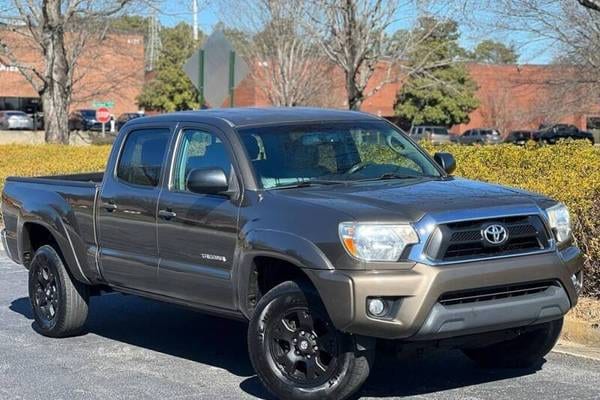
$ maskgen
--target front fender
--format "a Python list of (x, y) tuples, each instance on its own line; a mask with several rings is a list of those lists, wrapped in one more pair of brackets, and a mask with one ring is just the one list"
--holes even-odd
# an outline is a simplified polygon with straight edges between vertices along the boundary
[[(248, 303), (250, 275), (253, 270), (253, 260), (259, 256), (270, 257), (286, 261), (300, 268), (320, 271), (334, 270), (334, 267), (326, 256), (315, 244), (304, 238), (288, 232), (266, 229), (256, 229), (249, 232), (243, 236), (236, 255), (235, 270), (234, 276), (238, 277), (235, 283), (237, 290), (237, 299), (239, 307), (243, 314), (248, 318), (252, 315)], [(313, 275), (308, 275), (311, 280)]]

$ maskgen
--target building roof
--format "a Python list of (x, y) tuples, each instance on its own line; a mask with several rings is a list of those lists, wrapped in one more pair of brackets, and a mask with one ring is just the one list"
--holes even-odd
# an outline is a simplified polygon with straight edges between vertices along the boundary
[(250, 107), (246, 108), (225, 108), (178, 112), (153, 116), (134, 120), (130, 123), (143, 123), (159, 121), (170, 121), (207, 122), (211, 119), (217, 119), (225, 122), (232, 127), (242, 127), (246, 126), (300, 122), (347, 121), (379, 120), (380, 119), (368, 113), (335, 109), (327, 109), (303, 107), (271, 107), (257, 108)]

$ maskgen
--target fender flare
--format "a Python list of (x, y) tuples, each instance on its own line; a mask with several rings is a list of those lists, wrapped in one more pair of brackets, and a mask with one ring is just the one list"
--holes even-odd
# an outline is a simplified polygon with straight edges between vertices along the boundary
[(69, 216), (68, 210), (59, 210), (54, 207), (46, 207), (42, 210), (37, 210), (34, 212), (27, 212), (24, 205), (19, 211), (17, 230), (18, 244), (18, 256), (22, 263), (24, 263), (24, 245), (27, 233), (25, 229), (26, 224), (40, 225), (50, 232), (56, 242), (63, 257), (65, 258), (66, 266), (74, 278), (83, 283), (92, 284), (85, 274), (82, 262), (85, 262), (85, 257), (79, 256), (76, 247), (80, 248), (80, 255), (85, 255), (85, 248), (78, 234), (71, 224), (75, 219)]
[[(262, 256), (269, 257), (285, 261), (301, 269), (323, 271), (334, 270), (333, 266), (326, 256), (315, 244), (300, 236), (287, 232), (268, 229), (258, 229), (250, 231), (243, 236), (235, 256), (235, 270), (233, 276), (238, 277), (234, 283), (237, 295), (236, 299), (239, 310), (249, 319), (252, 313), (248, 303), (250, 276), (253, 271), (253, 262), (256, 257)], [(310, 280), (313, 281), (313, 274), (307, 274)]]

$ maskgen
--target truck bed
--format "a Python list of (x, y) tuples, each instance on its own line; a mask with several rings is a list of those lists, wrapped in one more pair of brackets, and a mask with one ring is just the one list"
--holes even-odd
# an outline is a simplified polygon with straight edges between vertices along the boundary
[(72, 271), (84, 283), (88, 277), (94, 277), (98, 274), (93, 257), (96, 247), (96, 239), (94, 222), (96, 197), (103, 179), (104, 173), (93, 173), (32, 177), (7, 177), (2, 196), (2, 217), (5, 227), (4, 238), (9, 253), (16, 262), (26, 264), (31, 254), (23, 256), (28, 250), (19, 249), (18, 242), (19, 238), (29, 234), (28, 227), (23, 225), (24, 216), (37, 215), (42, 216), (47, 229), (51, 231), (61, 248), (71, 250), (64, 255), (70, 264), (77, 267)]
[(6, 181), (11, 182), (38, 183), (53, 185), (78, 186), (98, 186), (102, 181), (104, 176), (104, 172), (93, 172), (91, 173), (86, 173), (63, 175), (42, 176), (36, 177), (8, 177)]

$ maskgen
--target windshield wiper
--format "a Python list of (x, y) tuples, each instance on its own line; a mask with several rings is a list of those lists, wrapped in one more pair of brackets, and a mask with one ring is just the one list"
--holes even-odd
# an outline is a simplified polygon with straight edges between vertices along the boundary
[(273, 187), (273, 189), (287, 189), (302, 188), (309, 187), (317, 185), (330, 185), (343, 184), (348, 183), (344, 181), (328, 180), (310, 179), (312, 180), (307, 180), (303, 181), (293, 184), (277, 186)]
[(432, 178), (437, 178), (437, 176), (429, 175), (417, 175), (401, 174), (389, 172), (374, 178), (372, 178), (362, 179), (358, 181), (375, 181), (382, 180), (405, 179), (411, 179)]

